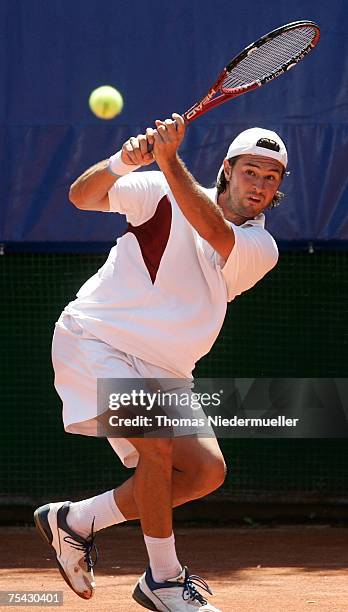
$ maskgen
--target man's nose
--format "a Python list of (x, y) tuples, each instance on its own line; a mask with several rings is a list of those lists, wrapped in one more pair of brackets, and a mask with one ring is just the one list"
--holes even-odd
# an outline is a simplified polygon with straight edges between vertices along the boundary
[(258, 190), (264, 190), (265, 186), (265, 179), (262, 177), (255, 177), (254, 183), (254, 187)]

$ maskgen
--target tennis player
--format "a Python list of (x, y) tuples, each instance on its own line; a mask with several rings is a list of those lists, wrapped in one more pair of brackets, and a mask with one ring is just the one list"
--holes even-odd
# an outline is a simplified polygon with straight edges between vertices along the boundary
[[(275, 266), (278, 256), (276, 243), (264, 227), (264, 210), (279, 203), (281, 195), (278, 190), (287, 166), (287, 151), (277, 133), (254, 127), (239, 134), (231, 144), (218, 174), (216, 189), (207, 190), (200, 186), (189, 172), (177, 153), (186, 131), (181, 115), (173, 114), (172, 119), (156, 122), (156, 129), (148, 128), (145, 134), (130, 138), (118, 153), (87, 170), (71, 187), (70, 198), (76, 208), (125, 214), (129, 227), (112, 249), (104, 266), (82, 286), (74, 301), (66, 307), (56, 325), (53, 343), (53, 358), (56, 387), (63, 401), (63, 418), (66, 431), (86, 435), (98, 435), (97, 378), (176, 380), (181, 392), (191, 392), (192, 374), (196, 361), (209, 352), (222, 326), (228, 302), (254, 285)], [(125, 466), (135, 467), (135, 474), (118, 488), (82, 501), (50, 503), (35, 511), (35, 521), (41, 533), (54, 549), (61, 574), (73, 591), (85, 600), (93, 596), (95, 585), (93, 570), (94, 532), (139, 517), (149, 558), (149, 566), (134, 588), (133, 597), (141, 606), (152, 610), (180, 612), (218, 610), (205, 600), (210, 588), (205, 581), (190, 574), (177, 557), (172, 525), (172, 507), (206, 495), (221, 485), (225, 475), (225, 464), (215, 436), (200, 437), (196, 431), (170, 438), (107, 438)], [(160, 171), (134, 172), (137, 168), (151, 164), (155, 159)]]

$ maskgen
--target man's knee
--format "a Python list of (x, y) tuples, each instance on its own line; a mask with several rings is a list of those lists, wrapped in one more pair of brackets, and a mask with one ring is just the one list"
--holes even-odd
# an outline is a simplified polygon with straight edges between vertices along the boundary
[(223, 483), (226, 477), (227, 468), (224, 460), (222, 455), (214, 458), (213, 461), (208, 461), (204, 463), (202, 472), (202, 476), (206, 481), (206, 494), (215, 490), (220, 487)]
[(222, 455), (215, 456), (206, 455), (202, 459), (194, 468), (194, 469), (191, 473), (191, 481), (193, 485), (193, 490), (197, 497), (201, 497), (210, 493), (219, 488), (224, 482), (226, 475), (226, 465)]

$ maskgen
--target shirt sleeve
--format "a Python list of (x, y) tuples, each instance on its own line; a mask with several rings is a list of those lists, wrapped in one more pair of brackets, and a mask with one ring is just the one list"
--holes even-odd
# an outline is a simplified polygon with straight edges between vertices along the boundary
[(148, 172), (134, 172), (121, 177), (117, 180), (108, 192), (110, 207), (110, 212), (120, 213), (126, 215), (127, 221), (134, 226), (140, 225), (150, 219), (154, 214), (158, 204), (161, 199), (168, 191), (168, 187), (162, 172), (153, 171)]
[(226, 284), (228, 301), (233, 300), (236, 296), (249, 289), (253, 286), (271, 270), (276, 264), (278, 260), (278, 248), (272, 236), (262, 227), (258, 225), (252, 225), (236, 226), (232, 224), (233, 229), (235, 236), (235, 244), (225, 264), (221, 266), (224, 279)]

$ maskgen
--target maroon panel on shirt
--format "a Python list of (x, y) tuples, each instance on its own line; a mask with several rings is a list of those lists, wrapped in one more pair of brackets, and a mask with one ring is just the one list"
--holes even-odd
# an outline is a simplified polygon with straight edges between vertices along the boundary
[(154, 283), (164, 251), (167, 245), (171, 228), (172, 214), (171, 204), (168, 196), (164, 196), (158, 203), (155, 214), (146, 222), (138, 226), (133, 226), (129, 223), (125, 233), (133, 233), (139, 244), (144, 262), (149, 272), (153, 284)]

